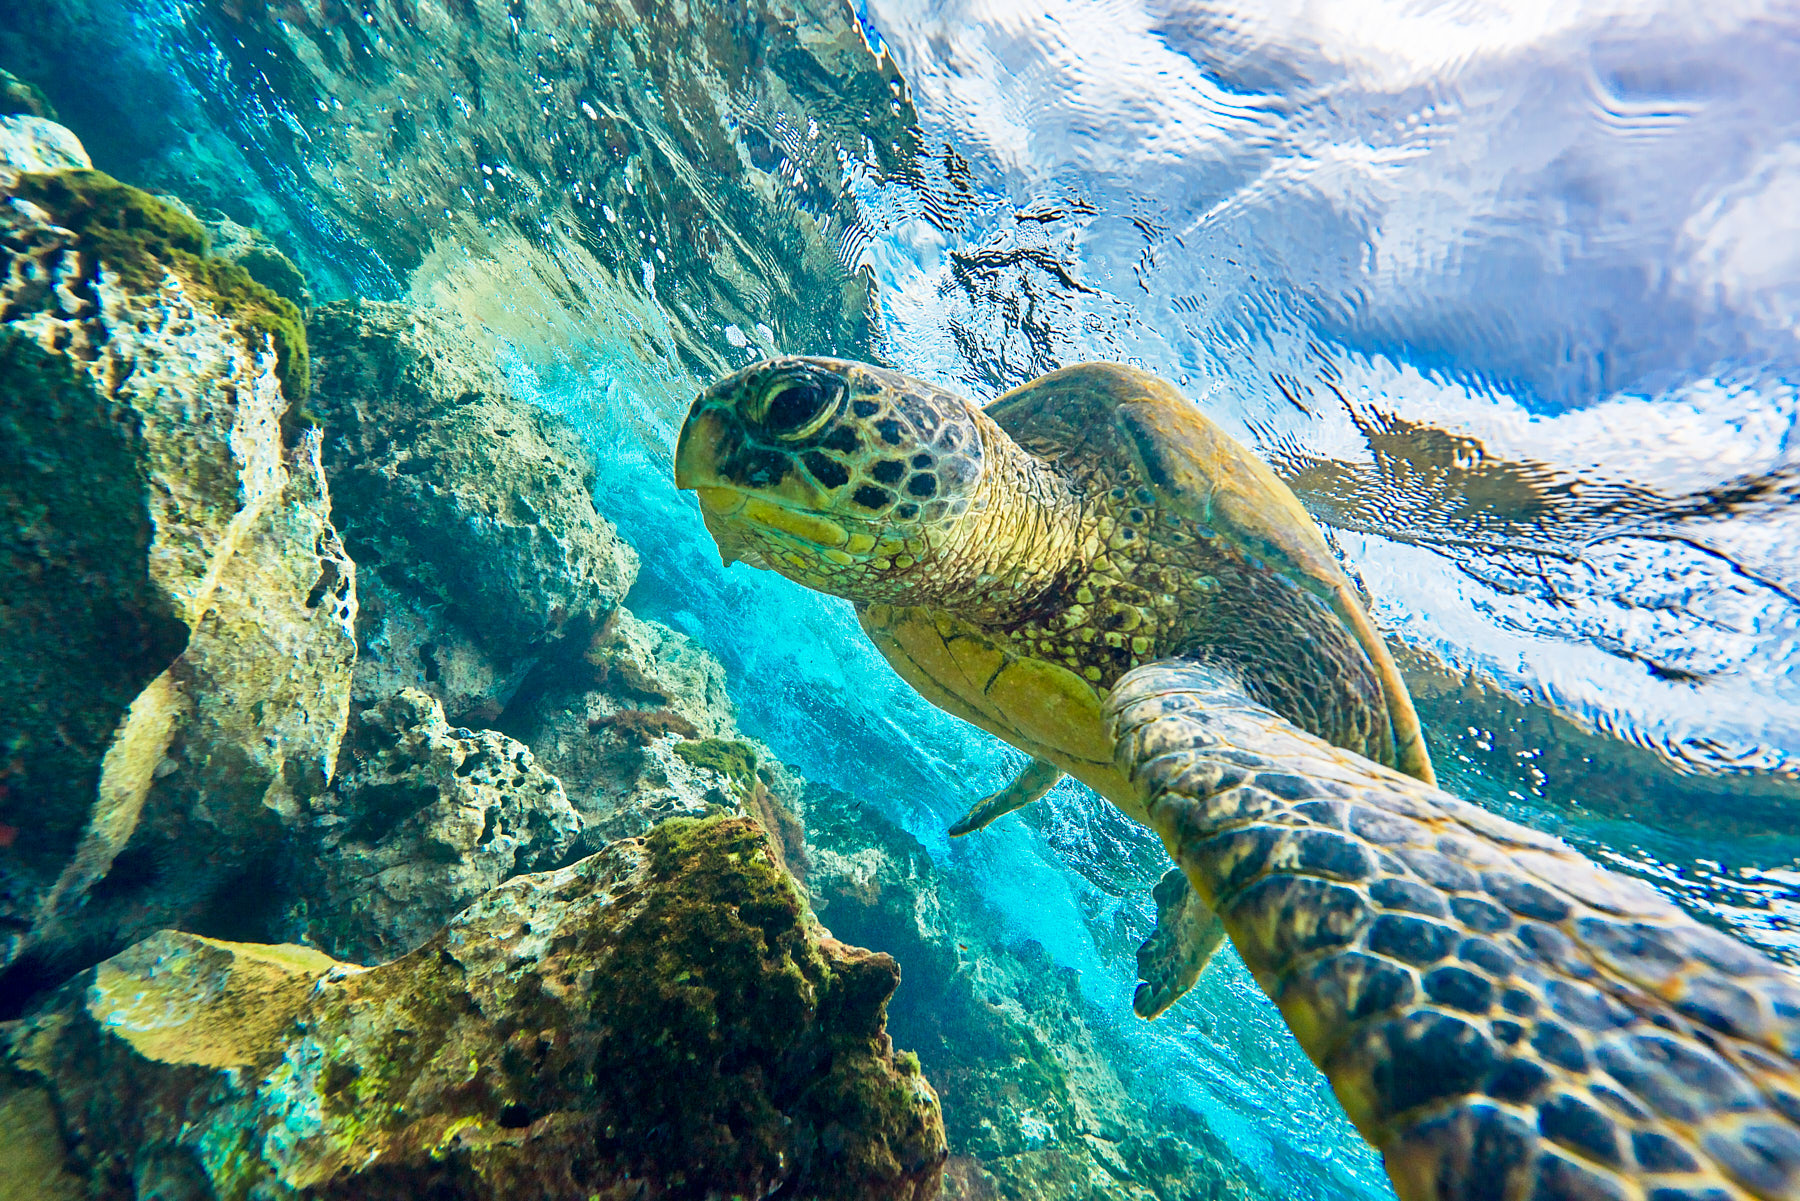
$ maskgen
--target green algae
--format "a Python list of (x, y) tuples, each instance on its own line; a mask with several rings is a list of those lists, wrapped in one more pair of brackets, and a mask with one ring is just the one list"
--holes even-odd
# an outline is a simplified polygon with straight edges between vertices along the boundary
[(257, 248), (243, 254), (235, 259), (252, 279), (277, 295), (289, 301), (298, 308), (305, 308), (310, 292), (305, 277), (287, 256), (271, 248)]
[[(765, 834), (747, 817), (674, 821), (471, 910), (415, 952), (376, 969), (320, 972), (325, 959), (291, 948), (219, 943), (173, 932), (103, 965), (0, 1047), (0, 1102), (14, 1086), (39, 1089), (84, 1132), (68, 1159), (77, 1176), (186, 1181), (222, 1201), (303, 1196), (319, 1201), (429, 1196), (458, 1201), (544, 1196), (632, 1195), (633, 1182), (653, 1180), (661, 1197), (805, 1196), (813, 1201), (911, 1201), (933, 1194), (946, 1152), (936, 1098), (911, 1057), (891, 1052), (884, 1010), (900, 976), (893, 959), (824, 939), (793, 879), (777, 865)], [(133, 1018), (146, 1004), (157, 1012), (150, 1023)]]
[[(917, 1073), (916, 1059), (883, 1061), (885, 1006), (900, 978), (892, 958), (844, 947), (829, 961), (814, 940), (811, 915), (791, 876), (778, 865), (763, 829), (744, 817), (666, 821), (646, 838), (650, 877), (669, 884), (628, 929), (621, 931), (608, 970), (615, 979), (637, 981), (636, 988), (610, 990), (596, 999), (595, 1018), (613, 1033), (595, 1064), (596, 1082), (615, 1112), (640, 1114), (632, 1156), (675, 1181), (730, 1162), (751, 1175), (779, 1175), (778, 1157), (794, 1123), (856, 1133), (810, 1165), (810, 1196), (850, 1198), (871, 1181), (898, 1180), (919, 1167), (895, 1149), (917, 1143), (922, 1116), (936, 1101)], [(728, 752), (745, 744), (724, 743), (712, 753), (748, 766), (755, 757)], [(808, 1030), (826, 1034), (823, 1057), (815, 1046), (808, 1055)]]
[(256, 280), (244, 266), (211, 256), (209, 236), (201, 223), (145, 192), (91, 169), (21, 176), (16, 193), (46, 209), (56, 223), (75, 232), (83, 248), (95, 254), (134, 291), (153, 294), (168, 269), (182, 275), (216, 311), (243, 331), (267, 334), (277, 354), (276, 375), (291, 406), (302, 406), (310, 394), (310, 367), (303, 316), (297, 306)]
[(694, 766), (719, 772), (731, 782), (746, 799), (753, 794), (759, 782), (757, 774), (759, 758), (754, 747), (739, 740), (709, 738), (679, 743), (674, 748), (674, 753)]

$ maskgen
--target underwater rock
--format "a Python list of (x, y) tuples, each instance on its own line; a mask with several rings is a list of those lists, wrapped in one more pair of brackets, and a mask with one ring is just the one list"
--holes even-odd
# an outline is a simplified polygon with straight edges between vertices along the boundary
[(591, 641), (579, 661), (559, 663), (519, 696), (508, 716), (507, 731), (531, 747), (545, 767), (562, 779), (587, 828), (586, 839), (604, 841), (640, 835), (658, 821), (677, 815), (697, 816), (721, 805), (736, 809), (740, 790), (727, 771), (683, 744), (687, 739), (731, 743), (756, 761), (760, 752), (739, 740), (734, 709), (727, 694), (722, 664), (686, 636), (621, 609)]
[[(55, 1114), (69, 1174), (102, 1195), (338, 1198), (692, 1198), (792, 1196), (827, 1201), (923, 1201), (936, 1195), (945, 1152), (937, 1101), (910, 1054), (893, 1052), (883, 1013), (900, 975), (892, 959), (825, 938), (750, 821), (673, 823), (556, 872), (519, 878), (485, 895), (414, 954), (373, 969), (353, 968), (301, 947), (240, 945), (166, 931), (82, 974), (11, 1031), (0, 1067), (0, 1113)], [(0, 1128), (0, 1163), (42, 1160), (43, 1121)], [(186, 1182), (193, 1192), (148, 1192), (159, 1181)]]
[(210, 256), (240, 265), (252, 279), (302, 310), (311, 306), (313, 298), (305, 277), (294, 264), (261, 230), (239, 224), (217, 208), (196, 210), (178, 195), (158, 194), (157, 199), (201, 224), (207, 232)]
[[(8, 71), (0, 68), (0, 116), (23, 115), (35, 116), (54, 122), (57, 115), (52, 105), (37, 86), (14, 75)], [(87, 162), (83, 161), (82, 166), (92, 166)]]
[(333, 531), (316, 436), (282, 439), (281, 417), (306, 386), (306, 346), (297, 311), (233, 265), (207, 256), (205, 230), (176, 210), (92, 170), (39, 171), (80, 150), (36, 117), (1, 117), (0, 151), (40, 148), (0, 162), (0, 507), (6, 530), (0, 600), (0, 638), (17, 651), (0, 660), (0, 687), (17, 700), (0, 719), (0, 963), (4, 1009), (35, 987), (165, 924), (238, 920), (242, 904), (220, 898), (235, 881), (262, 871), (287, 823), (326, 785), (347, 713), (355, 615), (354, 569)]
[(306, 279), (295, 264), (261, 230), (239, 224), (222, 212), (212, 210), (200, 216), (211, 237), (211, 251), (214, 256), (239, 264), (258, 283), (304, 310), (312, 305), (313, 297)]
[(906, 979), (890, 1005), (890, 1029), (916, 1053), (942, 1099), (949, 1149), (944, 1196), (962, 1201), (1237, 1201), (1262, 1195), (1254, 1180), (1198, 1114), (1148, 1102), (1111, 1066), (1119, 1061), (1090, 1023), (1075, 972), (1059, 968), (1037, 943), (1000, 944), (992, 933), (1006, 927), (976, 892), (950, 877), (920, 844), (874, 809), (836, 791), (811, 786), (803, 798), (814, 909), (837, 936), (885, 948), (905, 965)]
[(85, 149), (70, 131), (49, 119), (25, 113), (14, 115), (0, 115), (0, 164), (11, 171), (41, 173), (78, 169), (91, 169), (92, 165)]
[(498, 732), (449, 728), (437, 700), (410, 688), (357, 715), (342, 751), (333, 788), (315, 803), (308, 818), (316, 841), (296, 891), (304, 899), (294, 919), (306, 942), (337, 957), (365, 963), (396, 957), (418, 947), (444, 922), (483, 893), (515, 875), (555, 866), (572, 844), (581, 824), (557, 779), (536, 765), (528, 748)]
[(490, 343), (450, 312), (393, 303), (343, 302), (316, 309), (308, 327), (319, 369), (311, 414), (322, 424), (336, 517), (359, 567), (379, 578), (383, 604), (366, 625), (356, 687), (359, 703), (373, 703), (403, 687), (417, 687), (441, 699), (451, 720), (491, 723), (538, 656), (559, 638), (592, 636), (615, 609), (637, 574), (637, 555), (595, 509), (590, 493), (593, 472), (580, 448), (549, 416), (515, 400)]
[(639, 836), (668, 818), (737, 812), (756, 819), (770, 835), (772, 849), (785, 868), (804, 881), (807, 868), (804, 833), (794, 808), (804, 782), (785, 768), (768, 747), (739, 733), (722, 663), (688, 636), (620, 608), (591, 640), (581, 657), (548, 659), (516, 697), (502, 724), (561, 779), (584, 827), (578, 846), (589, 852), (610, 841)]

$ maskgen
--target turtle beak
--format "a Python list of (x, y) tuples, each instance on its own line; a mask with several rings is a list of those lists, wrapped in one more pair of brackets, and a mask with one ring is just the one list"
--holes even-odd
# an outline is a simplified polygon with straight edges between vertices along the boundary
[(728, 485), (717, 471), (713, 451), (726, 431), (726, 422), (718, 410), (699, 401), (695, 404), (681, 430), (675, 456), (675, 481), (678, 489), (694, 491), (700, 503), (703, 521), (719, 550), (723, 566), (728, 567), (735, 562), (744, 562), (753, 567), (767, 567), (760, 555), (731, 523), (730, 518), (742, 510), (748, 498), (744, 493)]
[(678, 440), (674, 476), (678, 489), (695, 491), (705, 512), (718, 520), (736, 519), (779, 530), (787, 534), (828, 547), (842, 546), (848, 535), (838, 524), (816, 514), (829, 498), (797, 469), (786, 470), (763, 487), (746, 486), (720, 467), (720, 448), (741, 447), (744, 437), (734, 418), (702, 400), (691, 411)]
[(679, 490), (712, 490), (727, 486), (718, 474), (713, 451), (721, 442), (726, 433), (726, 425), (722, 412), (700, 401), (691, 409), (679, 435), (675, 459), (675, 481)]
[(722, 566), (727, 568), (735, 562), (742, 562), (751, 567), (766, 570), (770, 569), (760, 550), (753, 545), (708, 504), (704, 494), (711, 489), (701, 491), (701, 504), (703, 521), (720, 554)]

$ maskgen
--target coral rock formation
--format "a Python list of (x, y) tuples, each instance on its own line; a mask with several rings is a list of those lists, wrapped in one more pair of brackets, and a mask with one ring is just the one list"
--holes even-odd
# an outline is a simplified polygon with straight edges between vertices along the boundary
[(0, 687), (19, 700), (0, 717), (0, 825), (13, 831), (0, 861), (0, 967), (5, 1004), (79, 959), (89, 962), (160, 926), (205, 914), (235, 879), (260, 870), (280, 830), (327, 782), (348, 706), (355, 615), (354, 572), (333, 531), (315, 437), (281, 438), (288, 388), (304, 388), (306, 353), (297, 311), (233, 265), (207, 256), (205, 231), (178, 211), (90, 169), (73, 138), (38, 117), (0, 117), (0, 420), (0, 501), (6, 561), (0, 575), (0, 638), (22, 652), (0, 662)]
[(780, 1195), (829, 1201), (923, 1201), (936, 1195), (946, 1149), (936, 1099), (910, 1055), (893, 1053), (882, 1022), (899, 974), (893, 960), (824, 938), (752, 822), (718, 819), (667, 825), (560, 871), (518, 878), (481, 899), (414, 954), (374, 969), (352, 968), (300, 947), (235, 945), (166, 931), (70, 981), (35, 1017), (14, 1027), (0, 1069), (0, 1112), (22, 1118), (0, 1130), (0, 1163), (39, 1158), (50, 1111), (70, 1154), (64, 1185), (81, 1182), (97, 1196), (384, 1198), (730, 1198)]
[(314, 310), (309, 329), (321, 376), (311, 407), (325, 431), (325, 462), (349, 551), (370, 575), (371, 619), (365, 624), (356, 691), (359, 703), (372, 703), (403, 687), (417, 687), (441, 699), (451, 721), (490, 724), (546, 647), (566, 637), (588, 638), (606, 622), (637, 575), (637, 556), (593, 506), (589, 461), (567, 433), (547, 417), (515, 401), (490, 344), (452, 313), (397, 304), (346, 302)]
[(529, 749), (500, 733), (448, 727), (437, 700), (410, 688), (358, 715), (343, 750), (334, 787), (314, 805), (309, 816), (317, 844), (309, 848), (297, 892), (303, 899), (296, 917), (308, 943), (357, 962), (376, 962), (413, 950), (446, 920), (486, 891), (517, 874), (557, 866), (581, 826), (557, 779), (537, 766)]

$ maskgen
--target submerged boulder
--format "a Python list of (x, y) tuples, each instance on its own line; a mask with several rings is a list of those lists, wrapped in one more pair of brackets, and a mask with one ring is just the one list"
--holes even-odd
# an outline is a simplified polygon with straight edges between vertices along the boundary
[[(697, 816), (716, 806), (737, 807), (741, 792), (704, 756), (696, 755), (689, 743), (737, 739), (738, 731), (721, 663), (686, 636), (621, 608), (578, 657), (568, 657), (519, 696), (508, 715), (508, 731), (532, 747), (542, 764), (561, 778), (594, 843), (641, 835), (655, 823), (673, 816)], [(753, 763), (759, 753), (744, 745)]]
[(441, 924), (486, 891), (517, 874), (556, 866), (573, 843), (581, 825), (557, 778), (536, 765), (528, 748), (501, 733), (449, 727), (437, 700), (410, 688), (359, 714), (343, 749), (335, 786), (315, 803), (309, 815), (312, 837), (294, 890), (299, 899), (293, 921), (306, 942), (339, 957), (367, 963), (395, 957), (421, 945)]
[[(755, 825), (741, 818), (672, 823), (556, 872), (518, 878), (484, 896), (414, 954), (370, 970), (340, 964), (304, 947), (238, 945), (165, 931), (70, 981), (32, 1018), (13, 1027), (0, 1067), (0, 1111), (37, 1119), (0, 1128), (0, 1163), (43, 1162), (48, 1113), (67, 1156), (61, 1184), (82, 1183), (97, 1196), (230, 1196), (340, 1198), (724, 1198), (786, 1196), (824, 1201), (921, 1201), (937, 1195), (946, 1148), (936, 1098), (909, 1054), (894, 1052), (884, 1029), (884, 1008), (900, 977), (893, 960), (825, 938)], [(167, 1180), (192, 1191), (146, 1191)]]
[(316, 437), (283, 438), (282, 417), (308, 386), (305, 338), (297, 310), (234, 265), (209, 256), (206, 232), (183, 213), (85, 166), (85, 154), (67, 131), (33, 115), (0, 118), (0, 563), (0, 687), (12, 701), (0, 716), (0, 1008), (164, 924), (234, 922), (243, 905), (219, 900), (237, 881), (264, 871), (288, 822), (327, 783), (346, 716), (354, 651), (355, 573), (334, 532)]
[(489, 339), (450, 312), (395, 303), (344, 302), (315, 309), (308, 328), (319, 375), (310, 413), (322, 425), (336, 516), (358, 565), (380, 580), (381, 603), (362, 625), (364, 660), (356, 678), (359, 703), (372, 703), (405, 686), (437, 695), (452, 721), (490, 724), (539, 656), (566, 637), (586, 641), (611, 615), (637, 575), (637, 555), (596, 510), (591, 495), (593, 471), (579, 445), (553, 418), (515, 399)]

